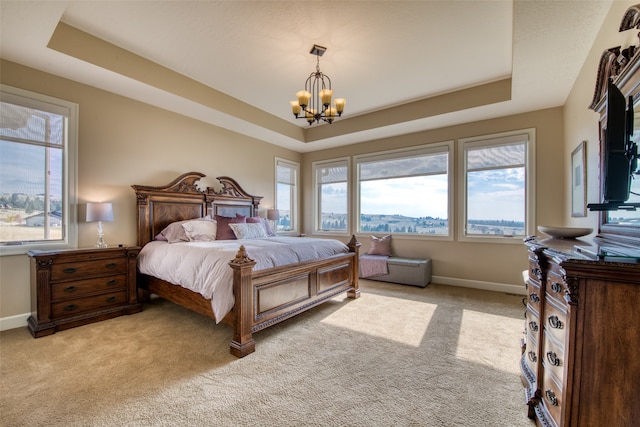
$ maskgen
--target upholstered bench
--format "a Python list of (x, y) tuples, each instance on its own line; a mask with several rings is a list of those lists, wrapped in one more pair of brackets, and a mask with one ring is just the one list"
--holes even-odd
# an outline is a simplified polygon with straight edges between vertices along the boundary
[(431, 281), (432, 274), (431, 270), (431, 259), (401, 258), (403, 257), (389, 257), (387, 260), (388, 274), (369, 277), (367, 279), (422, 287), (426, 287)]

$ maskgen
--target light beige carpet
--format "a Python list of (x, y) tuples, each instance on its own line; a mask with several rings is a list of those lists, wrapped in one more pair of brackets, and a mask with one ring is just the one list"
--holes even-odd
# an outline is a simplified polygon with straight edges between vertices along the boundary
[(0, 423), (4, 426), (437, 426), (534, 426), (528, 419), (518, 365), (524, 310), (520, 296), (431, 284), (425, 289), (363, 280), (361, 298), (354, 300), (339, 297), (295, 318), (255, 334), (256, 352), (240, 360), (229, 354), (230, 328), (162, 300), (153, 301), (139, 314), (125, 316), (33, 339), (24, 327), (0, 333)]

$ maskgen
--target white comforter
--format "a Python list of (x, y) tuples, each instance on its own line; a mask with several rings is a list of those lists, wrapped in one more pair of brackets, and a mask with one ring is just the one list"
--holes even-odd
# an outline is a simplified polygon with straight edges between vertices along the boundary
[(143, 247), (138, 257), (138, 267), (141, 273), (153, 276), (174, 284), (178, 284), (211, 299), (213, 312), (218, 323), (234, 306), (232, 269), (228, 264), (235, 256), (240, 246), (244, 244), (248, 256), (257, 262), (253, 270), (258, 270), (315, 259), (328, 257), (337, 254), (348, 252), (348, 247), (340, 241), (324, 239), (292, 237), (271, 237), (263, 239), (241, 240), (223, 240), (212, 242), (194, 242), (168, 243), (164, 241), (153, 241)]

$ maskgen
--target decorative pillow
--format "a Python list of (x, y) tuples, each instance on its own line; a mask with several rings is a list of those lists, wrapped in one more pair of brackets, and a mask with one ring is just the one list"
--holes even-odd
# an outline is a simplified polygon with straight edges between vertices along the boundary
[[(263, 227), (267, 237), (271, 237), (276, 235), (271, 226), (268, 220), (264, 218), (257, 216), (253, 216), (255, 217), (246, 217), (246, 222), (249, 223), (258, 223), (262, 224)], [(238, 213), (237, 216), (239, 217)]]
[(215, 241), (216, 239), (217, 223), (214, 221), (189, 221), (182, 224), (184, 230), (189, 241)]
[(237, 239), (233, 231), (228, 225), (238, 223), (246, 223), (246, 219), (244, 216), (240, 217), (228, 217), (216, 215), (215, 219), (217, 223), (217, 233), (216, 240), (230, 240)]
[[(253, 217), (246, 217), (246, 223), (259, 223), (261, 222), (261, 218), (259, 216), (255, 216)], [(236, 217), (241, 217), (237, 215), (239, 214), (235, 214), (238, 216)]]
[(266, 238), (267, 236), (263, 226), (259, 223), (234, 223), (228, 225), (233, 231), (237, 239), (251, 239)]
[(264, 218), (260, 218), (263, 226), (268, 237), (272, 237), (277, 235), (276, 234), (271, 225), (269, 220), (268, 220)]
[(184, 220), (175, 222), (170, 224), (161, 231), (155, 238), (157, 240), (165, 240), (172, 243), (183, 241), (189, 241), (184, 229), (183, 230), (182, 224), (191, 221), (211, 221), (211, 217), (207, 215), (207, 216), (201, 218)]
[(391, 235), (387, 235), (379, 238), (375, 236), (371, 236), (371, 247), (367, 253), (371, 255), (380, 255), (391, 256), (391, 250), (390, 246), (391, 240)]

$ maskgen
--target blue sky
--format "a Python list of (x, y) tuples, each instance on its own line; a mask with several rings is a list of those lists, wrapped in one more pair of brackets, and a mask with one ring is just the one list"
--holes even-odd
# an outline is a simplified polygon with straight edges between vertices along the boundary
[[(4, 141), (0, 141), (0, 194), (21, 193), (33, 196), (44, 192), (45, 148), (40, 146), (25, 144), (18, 144)], [(61, 179), (62, 149), (50, 149), (51, 155), (51, 195), (55, 198), (61, 198)]]
[[(365, 181), (361, 187), (361, 213), (366, 214), (405, 215), (411, 217), (429, 217), (448, 218), (448, 186), (447, 177), (443, 175), (435, 176), (400, 178), (393, 180)], [(469, 200), (469, 219), (486, 220), (502, 219), (507, 220), (524, 221), (524, 190), (525, 182), (523, 169), (502, 169), (472, 173), (468, 184)], [(338, 191), (335, 185), (330, 191), (323, 191), (323, 213), (346, 213), (345, 200), (347, 190)]]

